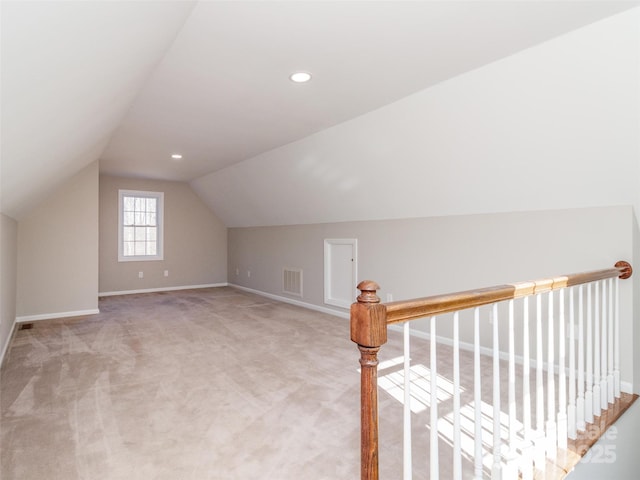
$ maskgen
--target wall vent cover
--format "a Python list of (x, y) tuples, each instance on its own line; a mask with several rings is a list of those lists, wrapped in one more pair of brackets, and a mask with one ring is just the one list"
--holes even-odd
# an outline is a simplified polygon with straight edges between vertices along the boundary
[(301, 268), (296, 268), (284, 267), (283, 272), (283, 293), (296, 296), (303, 297), (303, 272)]

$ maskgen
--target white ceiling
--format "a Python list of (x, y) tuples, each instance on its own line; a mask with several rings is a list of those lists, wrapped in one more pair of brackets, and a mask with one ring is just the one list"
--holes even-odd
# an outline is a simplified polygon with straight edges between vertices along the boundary
[[(634, 6), (639, 2), (591, 1), (450, 1), (273, 1), (23, 2), (2, 1), (2, 211), (17, 218), (63, 181), (95, 159), (100, 159), (101, 171), (114, 174), (188, 181), (317, 132), (395, 101), (447, 79)], [(302, 86), (291, 83), (287, 75), (298, 69), (313, 72), (313, 81)], [(169, 157), (176, 151), (185, 156), (178, 162)]]

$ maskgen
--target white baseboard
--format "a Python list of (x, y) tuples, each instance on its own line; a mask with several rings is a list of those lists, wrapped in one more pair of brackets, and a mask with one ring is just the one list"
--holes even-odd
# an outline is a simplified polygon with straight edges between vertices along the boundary
[(99, 309), (90, 309), (88, 310), (73, 311), (67, 312), (62, 312), (42, 314), (16, 317), (15, 323), (21, 323), (28, 322), (45, 320), (62, 318), (82, 316), (99, 314), (100, 313)]
[[(410, 334), (413, 336), (426, 340), (430, 340), (431, 337), (429, 333), (414, 329), (411, 329)], [(443, 344), (449, 346), (453, 346), (453, 340), (447, 337), (440, 336), (436, 336), (436, 343)], [(467, 342), (459, 342), (459, 349), (474, 352), (474, 345)], [(480, 352), (482, 355), (493, 356), (493, 350), (489, 347), (480, 346)], [(390, 325), (386, 328), (390, 330), (402, 333), (404, 328), (400, 325)], [(499, 358), (503, 360), (509, 360), (508, 352), (499, 351)], [(522, 364), (523, 358), (519, 356), (516, 356), (515, 361)], [(531, 365), (535, 367), (535, 364)]]
[[(410, 333), (412, 336), (426, 340), (430, 340), (430, 334), (413, 328)], [(441, 336), (436, 336), (436, 341), (437, 343), (449, 346), (453, 346), (453, 339)], [(459, 341), (459, 348), (462, 350), (473, 352), (475, 347), (472, 343)], [(493, 349), (490, 347), (480, 346), (479, 350), (481, 355), (493, 357)], [(508, 362), (509, 360), (509, 352), (499, 351), (499, 359)], [(516, 364), (523, 365), (524, 361), (524, 357), (520, 355), (514, 355), (514, 360)], [(403, 332), (403, 327), (399, 325), (389, 325), (388, 329), (398, 332)], [(537, 363), (535, 359), (530, 359), (529, 364), (532, 369), (537, 367)], [(543, 362), (543, 370), (548, 371), (548, 363)], [(557, 375), (559, 371), (558, 365), (554, 365), (554, 370)], [(564, 368), (567, 375), (568, 375), (568, 368)]]
[(251, 293), (266, 297), (271, 299), (298, 306), (312, 310), (346, 319), (350, 319), (350, 314), (346, 312), (343, 312), (320, 306), (285, 297), (273, 294), (230, 283), (229, 286)]
[(150, 293), (172, 291), (184, 290), (197, 289), (217, 287), (224, 287), (230, 285), (226, 283), (207, 284), (195, 285), (182, 286), (164, 287), (145, 289), (132, 290), (122, 291), (102, 292), (98, 293), (98, 297), (102, 297), (122, 295), (127, 295), (145, 293)]
[[(413, 328), (410, 333), (411, 335), (424, 340), (430, 340), (430, 334)], [(620, 386), (622, 392), (629, 393), (633, 393), (633, 384), (629, 382), (621, 381)], [(449, 346), (453, 346), (453, 339), (446, 337), (436, 336), (437, 343)], [(459, 342), (459, 349), (472, 352), (474, 351), (474, 345), (467, 342)], [(489, 347), (480, 346), (480, 354), (493, 357), (493, 349)], [(402, 333), (404, 328), (400, 325), (389, 325), (387, 329)], [(499, 359), (509, 362), (509, 352), (499, 351)], [(516, 364), (523, 365), (524, 361), (524, 357), (520, 355), (515, 355), (514, 360)], [(529, 360), (530, 368), (534, 369), (538, 366), (534, 358)], [(548, 372), (548, 363), (543, 362), (543, 370)], [(559, 374), (559, 366), (554, 364), (554, 373)], [(566, 375), (569, 375), (569, 368), (566, 366), (565, 371)], [(575, 371), (576, 376), (577, 378), (577, 371)]]
[(16, 331), (16, 323), (15, 318), (11, 328), (11, 329), (2, 347), (2, 350), (0, 354), (0, 366), (2, 365), (5, 357), (5, 355), (11, 342), (12, 341)]

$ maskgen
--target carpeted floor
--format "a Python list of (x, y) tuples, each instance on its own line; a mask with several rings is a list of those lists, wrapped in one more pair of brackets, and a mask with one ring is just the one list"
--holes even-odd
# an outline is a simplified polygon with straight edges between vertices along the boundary
[(1, 387), (2, 433), (1, 478), (21, 480), (124, 479), (318, 479), (357, 478), (359, 454), (357, 349), (349, 340), (347, 320), (267, 300), (229, 288), (199, 290), (104, 298), (100, 303), (101, 314), (84, 318), (38, 322), (30, 330), (18, 330), (2, 369)]
[[(359, 394), (358, 349), (349, 339), (349, 321), (228, 288), (208, 289), (103, 298), (98, 316), (35, 322), (32, 329), (17, 331), (1, 371), (1, 476), (3, 480), (145, 479), (197, 480), (214, 479), (330, 480), (359, 478)], [(391, 331), (389, 342), (381, 351), (380, 431), (384, 447), (380, 454), (381, 479), (400, 478), (402, 456), (401, 402), (394, 398), (394, 385), (401, 381), (401, 336)], [(414, 373), (414, 469), (417, 478), (428, 478), (428, 369), (417, 362)], [(452, 398), (450, 394), (451, 350), (444, 346), (439, 347), (439, 390), (441, 477), (450, 478), (451, 452), (450, 441)], [(468, 387), (462, 393), (464, 441), (464, 478), (472, 478), (472, 411), (473, 389)], [(491, 359), (483, 356), (483, 401), (491, 404)], [(462, 352), (462, 384), (472, 386), (473, 372), (470, 353)], [(486, 443), (491, 442), (491, 410), (486, 416)], [(428, 345), (417, 339), (417, 347), (426, 349), (421, 357), (428, 360)]]

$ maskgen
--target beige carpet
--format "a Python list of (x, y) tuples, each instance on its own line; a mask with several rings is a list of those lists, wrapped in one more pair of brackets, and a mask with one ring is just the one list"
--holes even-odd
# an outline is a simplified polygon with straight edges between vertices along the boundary
[[(349, 340), (348, 320), (272, 301), (231, 288), (197, 290), (103, 298), (98, 316), (37, 322), (32, 329), (17, 331), (1, 372), (1, 476), (2, 480), (145, 479), (285, 479), (359, 479), (359, 381), (357, 348)], [(380, 453), (381, 479), (401, 478), (401, 403), (391, 395), (401, 364), (381, 371), (381, 434), (385, 446)], [(418, 478), (428, 478), (428, 393), (416, 389), (414, 422), (414, 467)], [(438, 373), (444, 376), (439, 411), (451, 419), (452, 399), (447, 393), (447, 378), (451, 378), (451, 349), (441, 347)], [(442, 478), (449, 478), (451, 455), (448, 420), (442, 420), (440, 442)], [(463, 407), (473, 400), (471, 357), (463, 354)], [(381, 360), (394, 360), (401, 354), (400, 334), (390, 333), (390, 342), (382, 349)], [(491, 403), (491, 360), (484, 357), (484, 401)], [(472, 476), (472, 462), (464, 459), (465, 479)], [(415, 382), (425, 384), (417, 367)], [(428, 348), (419, 356), (428, 360)]]
[(357, 351), (348, 338), (348, 321), (275, 302), (227, 288), (105, 298), (100, 303), (101, 314), (84, 318), (39, 322), (30, 330), (18, 330), (3, 367), (1, 383), (2, 419), (2, 479), (246, 479), (357, 478), (358, 459), (358, 390)]

